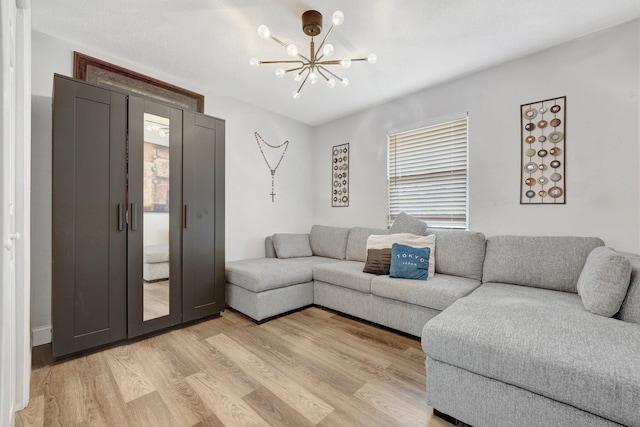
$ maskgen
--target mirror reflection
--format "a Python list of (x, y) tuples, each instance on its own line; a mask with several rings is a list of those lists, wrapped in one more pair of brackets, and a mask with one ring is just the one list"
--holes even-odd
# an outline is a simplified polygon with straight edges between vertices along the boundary
[(170, 119), (145, 112), (144, 116), (143, 199), (144, 208), (143, 217), (143, 321), (169, 315), (169, 264), (169, 203), (170, 199), (169, 184), (169, 145)]

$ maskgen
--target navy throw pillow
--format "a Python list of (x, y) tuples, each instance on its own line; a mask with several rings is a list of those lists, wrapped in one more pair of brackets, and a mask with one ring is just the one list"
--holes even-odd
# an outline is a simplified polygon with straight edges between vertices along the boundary
[(427, 280), (429, 275), (429, 264), (430, 248), (417, 248), (410, 246), (397, 243), (392, 244), (392, 251), (390, 271), (390, 277), (412, 279)]

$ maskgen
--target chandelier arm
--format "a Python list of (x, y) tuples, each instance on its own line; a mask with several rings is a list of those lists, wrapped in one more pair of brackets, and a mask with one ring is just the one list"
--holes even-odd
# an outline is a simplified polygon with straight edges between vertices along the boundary
[(338, 65), (340, 64), (340, 60), (327, 60), (325, 61), (318, 61), (317, 60), (316, 65)]
[(297, 91), (297, 93), (299, 93), (305, 84), (309, 76), (311, 71), (310, 72), (310, 68), (309, 71), (302, 82)]
[[(285, 49), (289, 46), (286, 44), (276, 37), (272, 35), (268, 36), (277, 43), (284, 47)], [(310, 59), (299, 53), (297, 55), (305, 61), (307, 62), (311, 62)]]
[(321, 52), (327, 39), (334, 27), (334, 25), (332, 25), (324, 37), (318, 48), (316, 52)]
[(303, 65), (299, 66), (301, 67), (292, 68), (285, 70), (287, 74), (288, 73), (294, 71), (301, 70), (302, 73), (302, 70), (307, 66), (303, 64)]
[(323, 67), (317, 67), (317, 70), (320, 75), (327, 81), (330, 79), (322, 72), (322, 68), (325, 68)]
[(335, 78), (339, 80), (342, 80), (342, 78), (336, 74), (334, 73), (330, 70), (322, 65), (319, 65), (318, 67), (319, 71), (321, 69), (331, 75)]
[(274, 61), (260, 61), (260, 64), (277, 64), (294, 63), (298, 63), (303, 66), (306, 64), (302, 61), (298, 60), (278, 60)]
[(277, 43), (284, 47), (286, 50), (287, 46), (287, 45), (276, 37), (272, 35), (268, 36)]
[[(316, 65), (339, 65), (341, 64), (341, 60), (328, 60), (324, 61), (316, 61)], [(349, 60), (352, 62), (362, 61), (366, 61), (369, 59), (365, 58), (354, 58)]]

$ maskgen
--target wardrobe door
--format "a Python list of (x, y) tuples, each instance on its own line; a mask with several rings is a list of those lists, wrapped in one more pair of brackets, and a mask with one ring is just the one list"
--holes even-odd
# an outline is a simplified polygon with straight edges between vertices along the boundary
[(224, 259), (224, 163), (225, 125), (223, 120), (184, 110), (183, 115), (184, 134), (183, 157), (183, 201), (184, 205), (183, 240), (183, 321), (188, 321), (221, 312), (225, 305), (224, 288), (225, 284)]
[(128, 249), (128, 336), (133, 337), (177, 324), (181, 322), (181, 284), (182, 268), (181, 264), (182, 184), (182, 111), (149, 100), (129, 96), (129, 146), (128, 179), (129, 214)]
[(52, 351), (55, 358), (126, 338), (127, 331), (126, 316), (126, 227), (124, 223), (124, 213), (126, 205), (126, 139), (127, 135), (126, 96), (59, 76), (54, 76), (53, 102), (52, 273)]

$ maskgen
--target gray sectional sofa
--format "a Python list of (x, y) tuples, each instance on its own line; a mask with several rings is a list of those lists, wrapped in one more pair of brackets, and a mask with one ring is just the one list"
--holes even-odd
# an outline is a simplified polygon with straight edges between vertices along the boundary
[[(332, 309), (420, 337), (427, 357), (427, 402), (443, 416), (474, 426), (640, 426), (640, 256), (614, 254), (613, 259), (630, 264), (630, 280), (605, 308), (617, 314), (612, 318), (590, 312), (585, 304), (595, 311), (602, 309), (603, 287), (589, 288), (591, 282), (606, 283), (610, 280), (624, 278), (625, 271), (615, 276), (617, 269), (602, 269), (594, 253), (606, 250), (601, 239), (580, 237), (485, 236), (479, 232), (432, 229), (401, 218), (390, 229), (314, 227), (308, 235), (277, 234), (266, 239), (266, 258), (227, 262), (227, 305), (259, 321), (313, 304)], [(366, 241), (371, 234), (401, 233), (436, 234), (435, 277), (426, 281), (399, 279), (363, 273), (366, 257)], [(605, 252), (606, 261), (610, 262), (611, 255)]]
[[(227, 305), (259, 321), (313, 304), (342, 312), (419, 337), (424, 324), (458, 299), (468, 295), (481, 284), (482, 265), (484, 257), (485, 235), (477, 232), (426, 229), (424, 223), (420, 229), (394, 223), (392, 229), (380, 229), (360, 227), (342, 228), (314, 225), (308, 236), (309, 242), (307, 249), (293, 241), (301, 235), (277, 235), (265, 238), (266, 258), (226, 262), (226, 295)], [(425, 282), (364, 273), (367, 237), (374, 234), (402, 233), (437, 234), (435, 257), (436, 277)], [(286, 251), (287, 258), (279, 258), (277, 252)], [(287, 246), (283, 248), (280, 240), (286, 240)]]

